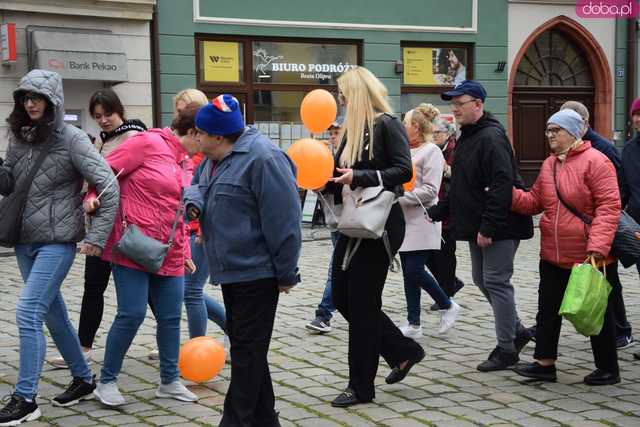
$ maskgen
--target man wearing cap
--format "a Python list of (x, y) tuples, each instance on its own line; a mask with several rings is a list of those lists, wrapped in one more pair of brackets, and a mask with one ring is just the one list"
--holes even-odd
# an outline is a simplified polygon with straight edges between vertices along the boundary
[(254, 127), (245, 127), (238, 102), (233, 96), (224, 94), (217, 97), (198, 111), (195, 122), (198, 133), (196, 137), (206, 158), (197, 181), (185, 192), (185, 204), (190, 219), (199, 218), (212, 281), (221, 284), (226, 312), (226, 324), (231, 346), (231, 379), (224, 405), (223, 415), (220, 426), (279, 426), (267, 357), (273, 327), (279, 292), (287, 292), (300, 281), (297, 266), (301, 245), (301, 209), (295, 177), (295, 168), (289, 157)]
[(516, 311), (514, 289), (510, 281), (513, 271), (513, 260), (520, 240), (531, 238), (533, 234), (532, 219), (511, 212), (512, 188), (522, 186), (516, 169), (513, 151), (502, 125), (490, 113), (483, 111), (487, 92), (478, 81), (466, 80), (441, 95), (443, 100), (450, 101), (451, 109), (461, 130), (452, 167), (451, 186), (446, 198), (428, 210), (431, 220), (440, 221), (448, 217), (451, 234), (456, 240), (469, 242), (473, 279), (492, 307), (498, 344), (485, 361), (478, 365), (477, 369), (484, 372), (508, 369), (519, 361), (518, 353), (530, 339), (529, 331), (522, 326)]

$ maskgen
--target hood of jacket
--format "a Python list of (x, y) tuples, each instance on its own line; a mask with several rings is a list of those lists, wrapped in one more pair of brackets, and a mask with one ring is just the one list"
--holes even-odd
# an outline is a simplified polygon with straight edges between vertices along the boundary
[(172, 150), (175, 156), (176, 162), (180, 163), (188, 158), (188, 154), (184, 147), (181, 143), (179, 139), (173, 132), (170, 128), (154, 128), (147, 131), (150, 133), (159, 135), (167, 144)]
[(13, 93), (14, 101), (18, 104), (25, 92), (34, 92), (42, 95), (47, 98), (54, 107), (54, 112), (55, 116), (53, 126), (53, 130), (60, 130), (64, 125), (64, 98), (62, 78), (58, 73), (46, 70), (34, 69), (21, 78), (18, 87)]
[(147, 127), (141, 120), (137, 119), (133, 119), (124, 121), (119, 127), (110, 132), (100, 132), (100, 137), (103, 143), (124, 133), (132, 131), (141, 132), (147, 131)]

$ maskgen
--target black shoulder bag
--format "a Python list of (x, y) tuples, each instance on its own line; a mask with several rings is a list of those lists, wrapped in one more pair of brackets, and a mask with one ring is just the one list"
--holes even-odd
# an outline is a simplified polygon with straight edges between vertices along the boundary
[(29, 191), (35, 175), (49, 152), (50, 142), (48, 142), (43, 147), (38, 157), (29, 172), (27, 176), (20, 186), (14, 185), (14, 189), (10, 195), (3, 198), (0, 202), (0, 246), (7, 247), (14, 247), (19, 241), (22, 224), (23, 215)]
[[(640, 239), (636, 236), (640, 236), (640, 225), (624, 210), (622, 210), (619, 222), (615, 234), (611, 249), (611, 255), (619, 259), (623, 266), (627, 268), (635, 264), (640, 257)], [(587, 225), (591, 225), (592, 219), (588, 216), (580, 212), (572, 206), (565, 202), (560, 193), (556, 178), (556, 163), (554, 163), (553, 170), (553, 178), (557, 196), (560, 202), (574, 215)]]

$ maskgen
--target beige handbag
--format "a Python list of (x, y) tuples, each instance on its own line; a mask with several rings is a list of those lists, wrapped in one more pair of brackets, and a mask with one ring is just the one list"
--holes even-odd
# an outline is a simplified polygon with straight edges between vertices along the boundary
[(348, 242), (341, 268), (345, 272), (350, 262), (361, 243), (362, 239), (382, 239), (389, 258), (391, 271), (396, 271), (397, 263), (392, 254), (388, 237), (385, 226), (393, 204), (396, 200), (395, 193), (384, 189), (380, 171), (376, 171), (380, 185), (373, 187), (359, 187), (352, 191), (348, 186), (343, 187), (343, 206), (338, 223), (337, 230), (350, 238)]

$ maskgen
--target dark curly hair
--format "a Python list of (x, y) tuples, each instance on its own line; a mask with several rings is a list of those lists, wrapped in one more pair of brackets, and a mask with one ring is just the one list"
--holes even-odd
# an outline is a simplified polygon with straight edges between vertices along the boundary
[(18, 140), (23, 140), (21, 129), (25, 126), (36, 126), (34, 142), (38, 143), (43, 142), (47, 139), (52, 132), (55, 119), (55, 108), (49, 98), (44, 96), (47, 105), (41, 119), (36, 122), (33, 122), (26, 111), (24, 103), (20, 101), (21, 96), (15, 96), (14, 108), (6, 120), (8, 124), (9, 130)]

